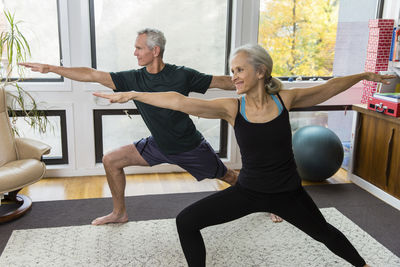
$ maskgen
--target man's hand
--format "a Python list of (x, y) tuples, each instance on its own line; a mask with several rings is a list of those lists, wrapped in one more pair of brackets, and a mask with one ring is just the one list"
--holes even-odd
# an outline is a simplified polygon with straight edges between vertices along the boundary
[(384, 75), (378, 74), (371, 72), (367, 72), (367, 78), (364, 78), (369, 81), (380, 82), (386, 84), (390, 84), (390, 81), (387, 80), (393, 79), (397, 77), (396, 75)]
[(49, 72), (57, 74), (61, 76), (75, 81), (86, 82), (96, 82), (101, 84), (114, 90), (116, 89), (115, 85), (111, 77), (110, 73), (102, 71), (99, 71), (95, 69), (87, 67), (68, 67), (37, 63), (24, 62), (26, 63), (19, 63), (19, 65), (30, 69), (35, 72), (39, 72), (43, 74), (49, 73)]
[(133, 99), (133, 92), (120, 92), (118, 93), (111, 94), (99, 93), (93, 93), (93, 95), (99, 97), (107, 99), (109, 99), (110, 103), (125, 103), (132, 99)]
[(19, 63), (20, 66), (25, 66), (23, 67), (30, 68), (32, 71), (37, 72), (44, 73), (48, 73), (50, 70), (49, 65), (45, 64), (35, 63), (25, 62), (27, 63)]

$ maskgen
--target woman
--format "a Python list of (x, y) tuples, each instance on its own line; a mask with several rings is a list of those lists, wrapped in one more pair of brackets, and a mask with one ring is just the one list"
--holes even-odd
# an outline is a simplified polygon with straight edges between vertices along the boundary
[(276, 214), (317, 240), (323, 243), (334, 253), (355, 266), (368, 266), (345, 236), (325, 220), (317, 207), (301, 185), (301, 180), (297, 172), (292, 150), (291, 133), (288, 110), (295, 107), (310, 107), (325, 101), (364, 79), (371, 81), (388, 83), (387, 79), (395, 78), (390, 75), (380, 75), (372, 73), (364, 73), (332, 79), (323, 84), (305, 89), (282, 90), (282, 83), (277, 79), (271, 77), (273, 62), (267, 51), (257, 45), (248, 45), (239, 48), (232, 54), (231, 61), (232, 79), (236, 87), (237, 94), (245, 94), (238, 99), (234, 98), (225, 98), (206, 100), (186, 97), (175, 92), (159, 93), (147, 93), (129, 92), (110, 95), (95, 93), (96, 96), (107, 98), (112, 102), (124, 103), (132, 99), (161, 107), (180, 111), (193, 115), (206, 118), (219, 118), (225, 120), (234, 127), (236, 138), (240, 148), (243, 166), (240, 172), (237, 184), (203, 199), (184, 209), (177, 217), (176, 221), (182, 248), (189, 266), (205, 266), (206, 252), (200, 230), (206, 227), (231, 221), (255, 212), (267, 211)]

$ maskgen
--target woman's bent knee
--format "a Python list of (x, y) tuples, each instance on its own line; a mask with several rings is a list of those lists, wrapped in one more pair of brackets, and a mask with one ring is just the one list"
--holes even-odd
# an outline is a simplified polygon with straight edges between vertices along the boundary
[(178, 214), (176, 218), (176, 225), (178, 229), (178, 231), (180, 230), (185, 229), (187, 224), (186, 219), (184, 215), (182, 215), (182, 212)]
[(184, 210), (178, 214), (176, 218), (176, 223), (178, 231), (179, 232), (185, 232), (190, 231), (197, 230), (196, 222), (193, 221), (192, 216), (188, 215), (190, 214), (184, 211), (186, 210)]

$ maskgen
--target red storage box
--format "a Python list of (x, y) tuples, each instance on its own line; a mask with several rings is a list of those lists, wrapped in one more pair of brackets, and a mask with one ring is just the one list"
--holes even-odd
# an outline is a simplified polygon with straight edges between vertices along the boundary
[(370, 98), (367, 105), (368, 105), (368, 109), (372, 110), (389, 115), (395, 117), (400, 117), (400, 103), (378, 99), (373, 97), (371, 98)]

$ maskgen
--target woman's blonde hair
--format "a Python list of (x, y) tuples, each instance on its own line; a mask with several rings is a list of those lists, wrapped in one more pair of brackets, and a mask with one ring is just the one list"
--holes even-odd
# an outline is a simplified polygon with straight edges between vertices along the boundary
[(249, 62), (256, 70), (260, 70), (263, 64), (266, 68), (264, 80), (266, 92), (269, 94), (276, 94), (282, 89), (283, 85), (281, 81), (277, 78), (272, 77), (271, 75), (273, 67), (273, 61), (268, 52), (264, 48), (259, 45), (249, 44), (236, 48), (230, 57), (230, 62), (237, 54), (242, 53), (246, 53), (248, 57)]

